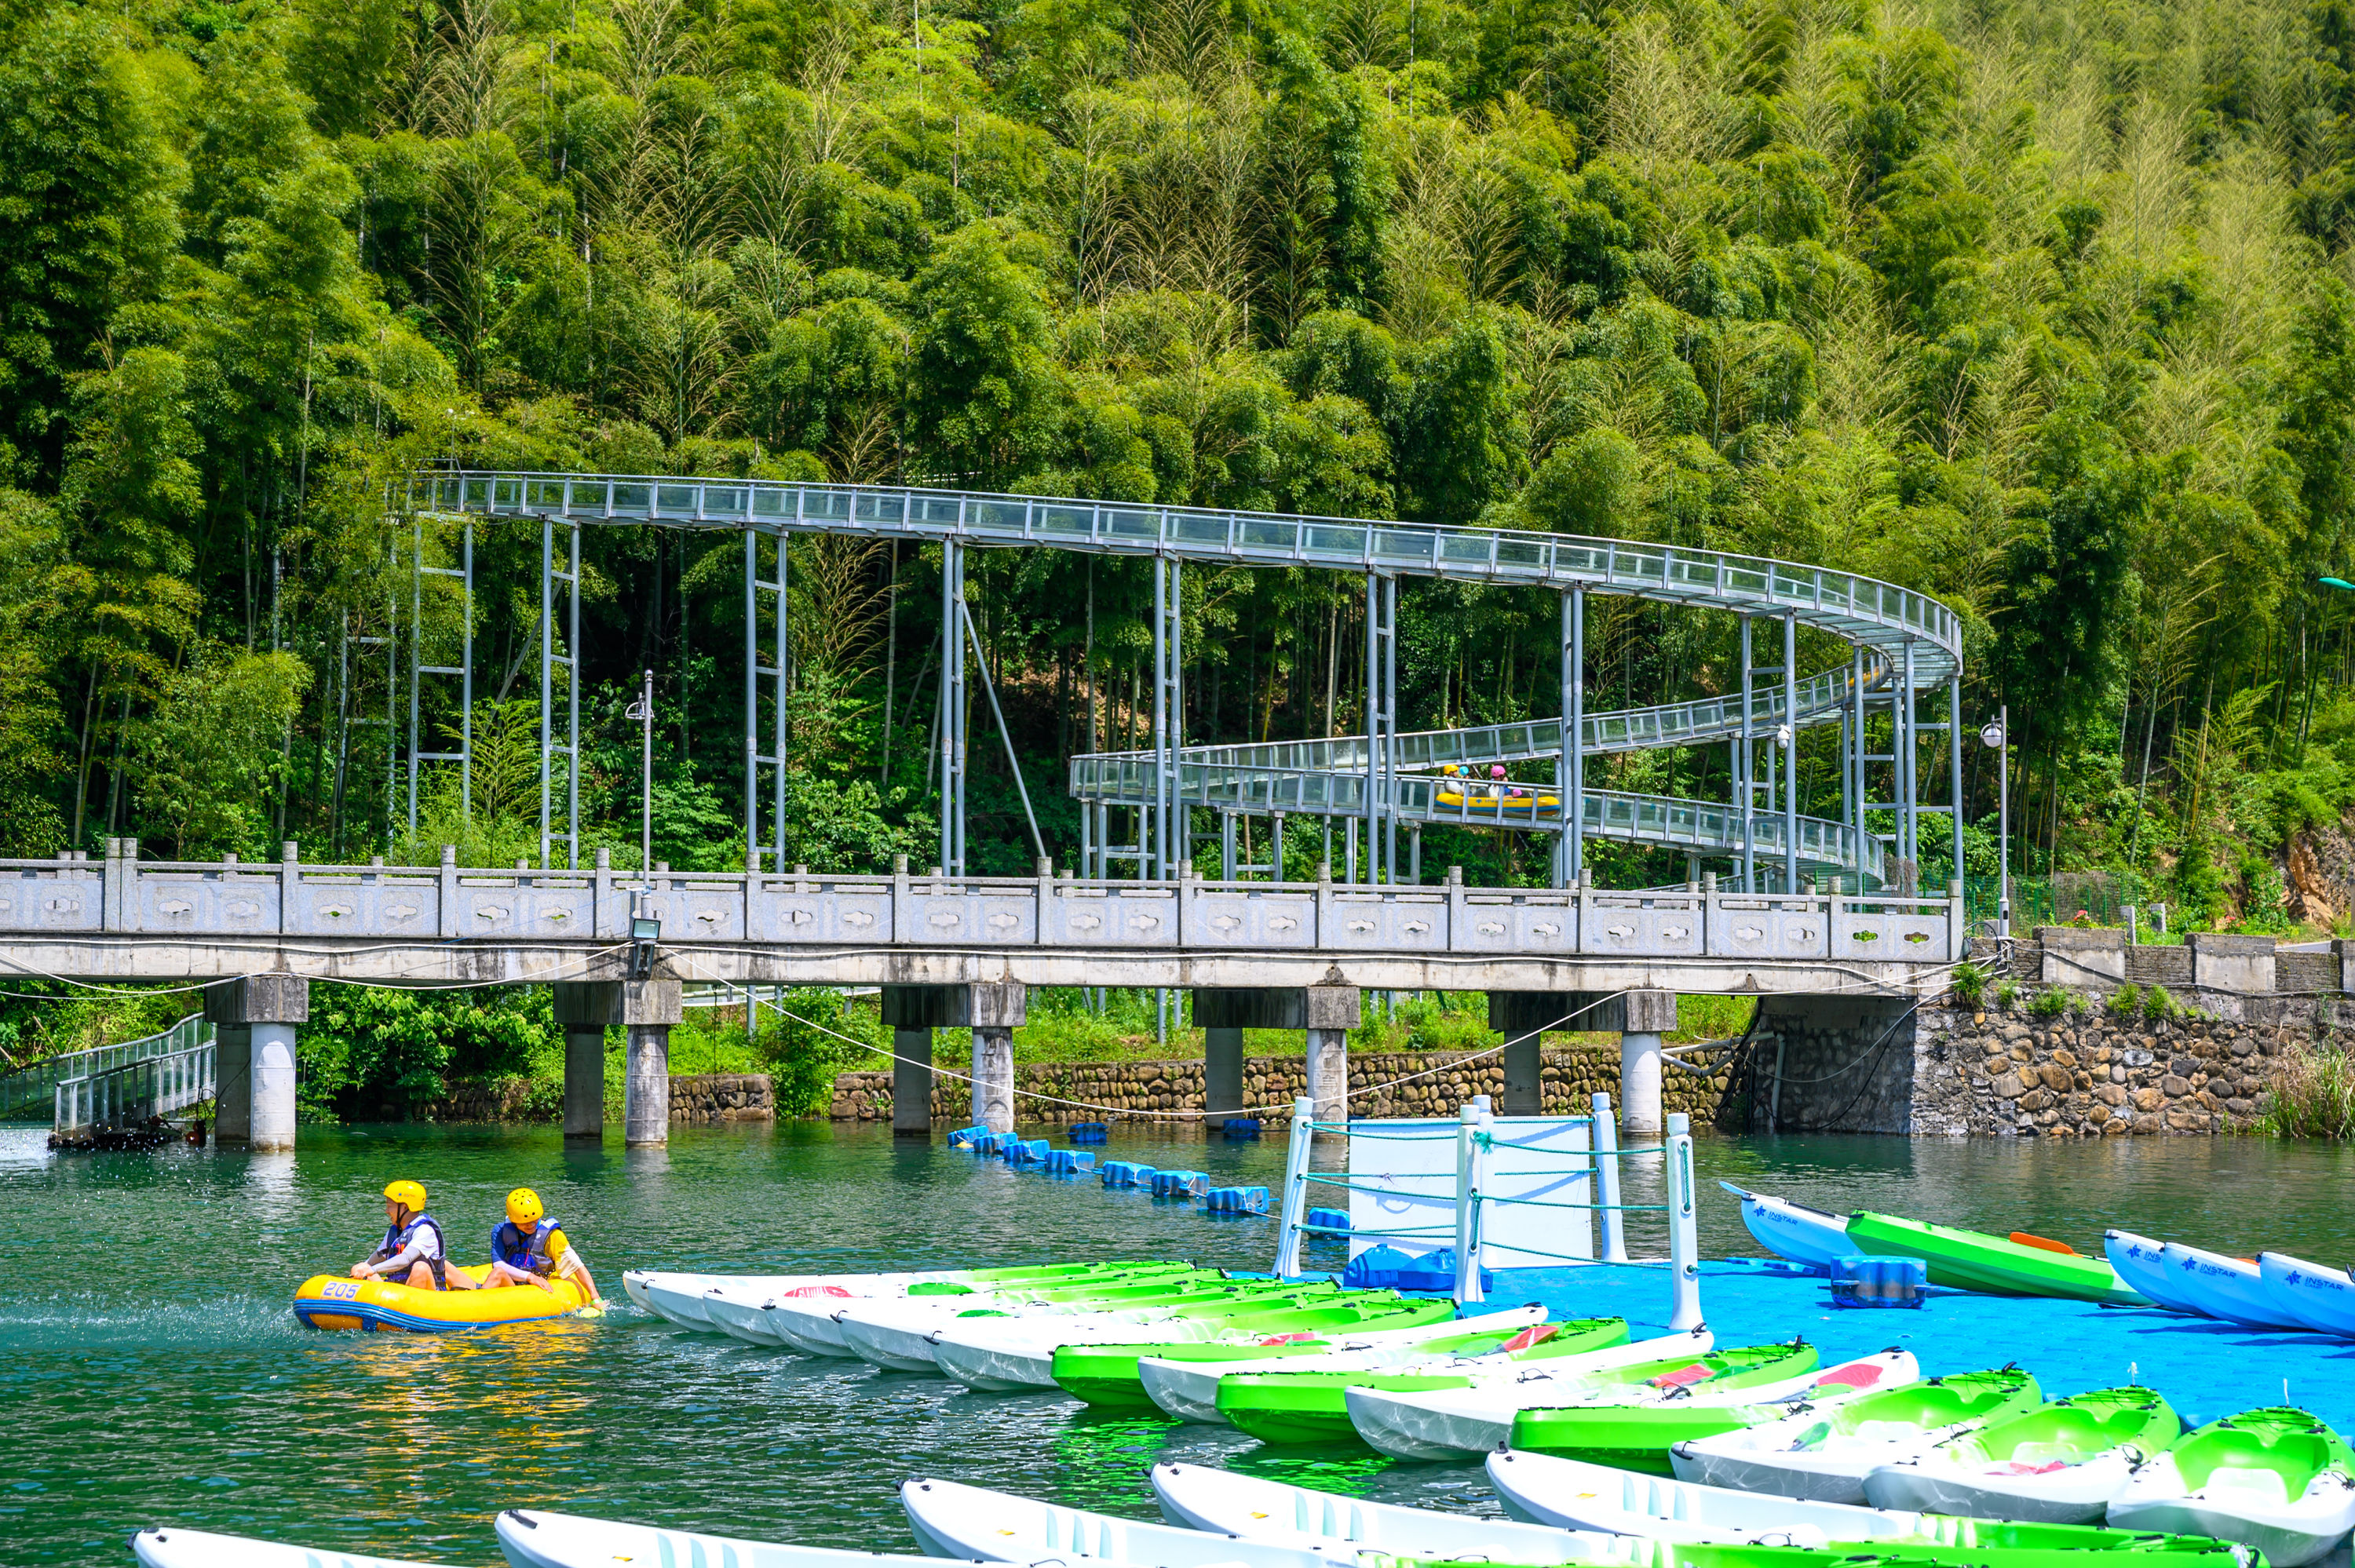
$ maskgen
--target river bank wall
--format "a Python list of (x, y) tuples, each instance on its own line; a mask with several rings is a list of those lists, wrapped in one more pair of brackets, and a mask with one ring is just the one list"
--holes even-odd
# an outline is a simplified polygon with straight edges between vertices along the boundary
[[(1141, 1062), (1016, 1064), (1016, 1118), (1057, 1125), (1121, 1115), (1199, 1111), (1204, 1107), (1203, 1061), (1198, 1058)], [(1482, 1052), (1385, 1052), (1356, 1054), (1349, 1064), (1353, 1115), (1372, 1118), (1451, 1117), (1476, 1094), (1501, 1100), (1504, 1086), (1500, 1056)], [(1617, 1092), (1618, 1057), (1614, 1048), (1547, 1049), (1541, 1055), (1540, 1087), (1545, 1112), (1564, 1115), (1591, 1108), (1593, 1094)], [(1289, 1123), (1292, 1100), (1306, 1093), (1305, 1055), (1262, 1055), (1244, 1059), (1244, 1101), (1260, 1119), (1273, 1124)], [(1666, 1109), (1689, 1113), (1698, 1122), (1715, 1123), (1729, 1080), (1720, 1053), (1715, 1065), (1696, 1062), (1702, 1071), (1669, 1070), (1663, 1087)], [(864, 1071), (837, 1075), (829, 1116), (842, 1121), (889, 1121), (891, 1112), (891, 1074)], [(969, 1088), (962, 1079), (934, 1078), (931, 1112), (935, 1120), (963, 1121), (969, 1114)]]

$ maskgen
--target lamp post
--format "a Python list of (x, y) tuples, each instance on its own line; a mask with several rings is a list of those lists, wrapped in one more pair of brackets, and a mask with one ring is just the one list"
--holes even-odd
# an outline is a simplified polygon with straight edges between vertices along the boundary
[[(1999, 751), (1999, 825), (1998, 938), (2009, 940), (2009, 935), (2008, 791), (2009, 777), (2008, 754), (2008, 705), (1999, 706), (1998, 720), (1984, 726), (1979, 734), (1984, 746)], [(1961, 875), (1961, 867), (1956, 867), (1956, 875)]]
[(640, 720), (642, 726), (642, 852), (639, 870), (642, 880), (651, 875), (651, 733), (654, 710), (652, 673), (650, 669), (643, 672), (641, 697), (625, 710), (625, 717)]

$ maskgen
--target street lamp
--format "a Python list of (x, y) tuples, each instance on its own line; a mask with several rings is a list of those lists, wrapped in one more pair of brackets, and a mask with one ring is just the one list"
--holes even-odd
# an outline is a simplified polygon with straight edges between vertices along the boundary
[(1998, 719), (1982, 727), (1979, 736), (1984, 746), (1999, 751), (1999, 831), (1998, 938), (2009, 940), (2009, 935), (2008, 793), (2009, 776), (2008, 757), (2008, 707), (1999, 705)]
[(642, 854), (639, 871), (642, 881), (651, 875), (651, 732), (654, 711), (652, 671), (644, 670), (641, 697), (625, 710), (625, 718), (640, 720), (642, 726)]

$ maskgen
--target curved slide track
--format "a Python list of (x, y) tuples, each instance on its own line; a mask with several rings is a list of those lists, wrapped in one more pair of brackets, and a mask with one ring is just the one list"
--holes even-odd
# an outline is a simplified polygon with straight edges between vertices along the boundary
[[(1193, 809), (1235, 817), (1299, 813), (1363, 824), (1369, 877), (1397, 880), (1396, 824), (1453, 823), (1555, 834), (1557, 881), (1579, 879), (1581, 837), (1604, 838), (1729, 859), (1753, 891), (1789, 890), (1801, 874), (1910, 892), (1925, 811), (1949, 817), (1960, 787), (1958, 747), (1944, 747), (1948, 779), (1924, 780), (1922, 747), (1960, 728), (1961, 625), (1952, 611), (1926, 595), (1855, 574), (1712, 551), (1445, 524), (1295, 516), (901, 487), (460, 471), (418, 474), (395, 503), (419, 517), (538, 519), (543, 527), (543, 748), (548, 841), (563, 842), (567, 801), (577, 802), (577, 732), (560, 735), (556, 710), (579, 631), (570, 595), (581, 525), (634, 524), (741, 532), (745, 541), (748, 840), (766, 857), (782, 839), (783, 537), (808, 531), (941, 546), (944, 625), (960, 626), (964, 549), (1038, 547), (1156, 558), (1154, 747), (1071, 758), (1069, 788), (1082, 804), (1091, 871), (1117, 859), (1169, 876), (1191, 842)], [(1260, 745), (1186, 747), (1178, 732), (1182, 563), (1318, 567), (1362, 576), (1368, 590), (1366, 684), (1371, 735)], [(1554, 589), (1561, 598), (1563, 717), (1408, 735), (1396, 730), (1396, 586), (1402, 576)], [(1739, 689), (1726, 695), (1616, 713), (1583, 711), (1583, 604), (1591, 593), (1728, 612), (1743, 618)], [(1582, 763), (1592, 756), (1706, 744), (1729, 745), (1733, 801), (1696, 801), (1587, 789)], [(1844, 814), (1836, 821), (1799, 813), (1787, 764), (1796, 727), (1838, 725)], [(963, 875), (964, 736), (956, 717), (943, 737), (943, 867)], [(1552, 758), (1555, 787), (1506, 799), (1433, 769)], [(1800, 628), (1836, 637), (1851, 650), (1847, 663), (1806, 676), (1795, 668)], [(1107, 843), (1112, 810), (1135, 811), (1135, 842)], [(777, 652), (763, 659), (758, 610), (771, 604)], [(944, 661), (949, 697), (963, 698), (965, 660)], [(463, 574), (425, 563), (421, 523), (410, 564), (423, 573)], [(1866, 811), (1890, 812), (1893, 836), (1864, 831)], [(1945, 713), (1923, 717), (1924, 702), (1943, 691)]]

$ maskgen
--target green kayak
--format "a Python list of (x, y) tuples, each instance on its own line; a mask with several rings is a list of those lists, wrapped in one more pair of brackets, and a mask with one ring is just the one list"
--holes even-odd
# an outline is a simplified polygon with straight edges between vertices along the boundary
[(2275, 1407), (2243, 1412), (2204, 1425), (2137, 1468), (2124, 1489), (2108, 1501), (2108, 1519), (2126, 1528), (2195, 1531), (2257, 1548), (2275, 1568), (2293, 1568), (2335, 1553), (2355, 1525), (2355, 1450), (2317, 1415), (2296, 1408)]
[[(1629, 1568), (2084, 1568), (2088, 1558), (2076, 1547), (2001, 1544), (2003, 1528), (1980, 1520), (1976, 1538), (1938, 1543), (1875, 1542), (1805, 1546), (1710, 1544), (1624, 1539), (1614, 1542), (1613, 1563)], [(2195, 1568), (2192, 1558), (2206, 1560), (2196, 1568), (2248, 1568), (2247, 1554), (2222, 1542), (2181, 1539), (2164, 1548), (2169, 1568)], [(1392, 1556), (1385, 1559), (1386, 1568), (1498, 1568), (1493, 1562)], [(1999, 1538), (1992, 1544), (1985, 1538), (1991, 1532)]]
[(1316, 1336), (1345, 1330), (1379, 1331), (1443, 1322), (1455, 1316), (1455, 1305), (1445, 1298), (1407, 1300), (1390, 1294), (1387, 1300), (1346, 1302), (1293, 1308), (1259, 1317), (1238, 1316), (1221, 1325), (1223, 1337), (1250, 1333), (1283, 1339), (1274, 1344), (1186, 1341), (1067, 1345), (1056, 1349), (1052, 1373), (1057, 1384), (1091, 1405), (1102, 1408), (1156, 1410), (1144, 1388), (1138, 1364), (1146, 1358), (1191, 1357), (1207, 1360), (1252, 1359), (1262, 1352), (1272, 1355), (1328, 1348), (1331, 1343)]
[[(1468, 1388), (1482, 1380), (1465, 1371), (1236, 1372), (1220, 1380), (1216, 1408), (1232, 1425), (1266, 1444), (1362, 1443), (1347, 1406), (1347, 1391), (1353, 1387), (1412, 1394)], [(1812, 1346), (1774, 1345), (1714, 1351), (1697, 1357), (1690, 1352), (1599, 1370), (1579, 1378), (1576, 1387), (1633, 1387), (1663, 1376), (1691, 1376), (1697, 1383), (1726, 1378), (1733, 1382), (1711, 1386), (1737, 1386), (1813, 1369), (1817, 1357)], [(1566, 1321), (1553, 1338), (1529, 1351), (1507, 1352), (1489, 1358), (1498, 1365), (1539, 1372), (1556, 1362), (1628, 1342), (1624, 1319)]]
[(1573, 1395), (1574, 1404), (1550, 1397), (1541, 1404), (1532, 1402), (1514, 1415), (1508, 1445), (1516, 1451), (1551, 1455), (1585, 1463), (1660, 1475), (1671, 1474), (1671, 1447), (1785, 1417), (1811, 1404), (1828, 1411), (1868, 1390), (1912, 1385), (1918, 1378), (1918, 1365), (1908, 1352), (1885, 1351), (1815, 1372), (1813, 1365), (1774, 1368), (1748, 1377), (1678, 1381), (1664, 1398), (1655, 1386), (1614, 1399), (1606, 1392)]
[(2056, 1400), (2030, 1412), (1973, 1429), (1913, 1458), (1880, 1467), (1865, 1478), (1865, 1497), (1873, 1507), (1987, 1518), (2010, 1518), (2064, 1523), (2097, 1521), (2137, 1468), (2170, 1448), (2181, 1435), (2180, 1420), (2165, 1398), (2147, 1387), (2131, 1386), (2087, 1392)]
[(1060, 1283), (1081, 1284), (1092, 1279), (1140, 1277), (1149, 1274), (1196, 1272), (1199, 1266), (1156, 1260), (1135, 1260), (1080, 1264), (1020, 1266), (958, 1271), (954, 1278), (922, 1280), (909, 1286), (906, 1294), (917, 1298), (974, 1294), (1029, 1286), (1050, 1287)]
[(2026, 1245), (2000, 1236), (1860, 1210), (1850, 1216), (1846, 1231), (1861, 1254), (1917, 1257), (1926, 1262), (1929, 1280), (1937, 1285), (1996, 1294), (2062, 1298), (2118, 1306), (2149, 1306), (2147, 1299), (2122, 1285), (2108, 1260)]
[(1810, 1409), (1715, 1436), (1681, 1442), (1670, 1451), (1670, 1462), (1679, 1480), (1747, 1492), (1855, 1504), (1863, 1502), (1862, 1478), (1875, 1467), (1924, 1446), (1952, 1427), (2009, 1418), (2037, 1407), (2044, 1397), (2035, 1377), (2015, 1366), (1942, 1376), (1865, 1393), (1828, 1409)]

